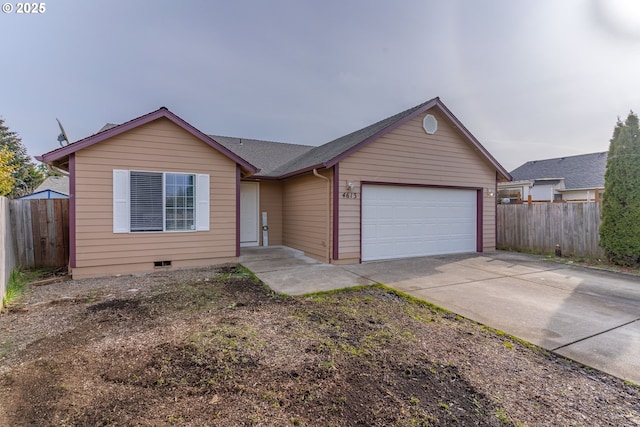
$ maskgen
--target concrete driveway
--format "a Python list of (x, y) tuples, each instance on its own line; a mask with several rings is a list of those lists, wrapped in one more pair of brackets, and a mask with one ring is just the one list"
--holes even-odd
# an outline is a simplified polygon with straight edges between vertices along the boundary
[(293, 295), (374, 283), (381, 283), (532, 343), (559, 354), (640, 385), (640, 278), (568, 266), (546, 261), (539, 257), (507, 252), (453, 255), (394, 260), (342, 266), (324, 264), (303, 256), (299, 251), (283, 247), (243, 249), (242, 263), (274, 290)]

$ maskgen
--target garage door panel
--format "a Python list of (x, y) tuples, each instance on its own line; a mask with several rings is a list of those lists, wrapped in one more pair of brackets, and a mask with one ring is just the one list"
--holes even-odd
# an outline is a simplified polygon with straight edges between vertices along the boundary
[(412, 187), (369, 185), (362, 185), (362, 260), (387, 259), (451, 253), (472, 252), (476, 250), (476, 190), (458, 190)]

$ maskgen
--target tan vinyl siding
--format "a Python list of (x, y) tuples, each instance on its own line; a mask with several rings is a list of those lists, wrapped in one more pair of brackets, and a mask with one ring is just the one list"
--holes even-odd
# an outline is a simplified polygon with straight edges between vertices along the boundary
[[(235, 258), (236, 250), (236, 163), (166, 119), (162, 118), (77, 152), (76, 161), (76, 266), (73, 270), (74, 277), (117, 274), (153, 270), (153, 261), (172, 261), (172, 267), (200, 265), (210, 265), (216, 261), (227, 262)], [(113, 169), (167, 172), (202, 173), (210, 175), (210, 230), (205, 232), (127, 233), (113, 234)]]
[[(443, 115), (431, 110), (420, 115), (378, 139), (340, 162), (340, 194), (346, 190), (346, 182), (351, 181), (355, 186), (354, 190), (360, 197), (361, 193), (360, 181), (369, 181), (444, 186), (454, 186), (495, 190), (496, 170), (452, 125)], [(351, 258), (360, 252), (360, 199), (339, 199), (339, 259)], [(495, 197), (487, 197), (483, 192), (483, 249), (487, 251), (495, 250)], [(434, 115), (438, 121), (438, 131), (433, 135), (428, 135), (422, 127), (422, 120), (427, 113)]]
[[(279, 245), (283, 245), (283, 223), (282, 200), (283, 186), (281, 182), (277, 181), (260, 181), (260, 226), (262, 226), (262, 212), (267, 212), (268, 228), (268, 238), (270, 246)], [(262, 246), (262, 233), (260, 233), (260, 243)]]
[(331, 203), (330, 198), (332, 175), (327, 171), (323, 171), (322, 175), (330, 179), (329, 183), (325, 180), (315, 176), (311, 173), (284, 181), (283, 190), (283, 244), (303, 251), (307, 255), (326, 262), (330, 261), (328, 257), (331, 242), (330, 215)]

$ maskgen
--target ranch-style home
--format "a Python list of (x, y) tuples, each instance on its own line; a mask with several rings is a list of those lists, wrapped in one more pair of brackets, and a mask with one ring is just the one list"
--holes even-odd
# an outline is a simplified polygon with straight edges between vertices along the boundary
[(328, 263), (349, 263), (440, 254), (493, 251), (496, 243), (496, 183), (511, 180), (508, 173), (437, 97), (424, 103), (318, 147), (206, 135), (164, 107), (123, 124), (106, 126), (98, 133), (37, 158), (69, 172), (70, 212), (70, 268), (74, 278), (145, 272), (160, 268), (180, 268), (237, 262), (243, 246), (283, 245), (303, 251), (306, 255)]

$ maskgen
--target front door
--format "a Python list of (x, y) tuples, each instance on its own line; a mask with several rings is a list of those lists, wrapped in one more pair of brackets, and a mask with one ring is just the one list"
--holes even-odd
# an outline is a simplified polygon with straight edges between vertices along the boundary
[(241, 246), (259, 246), (259, 182), (241, 182), (240, 189), (240, 242)]

